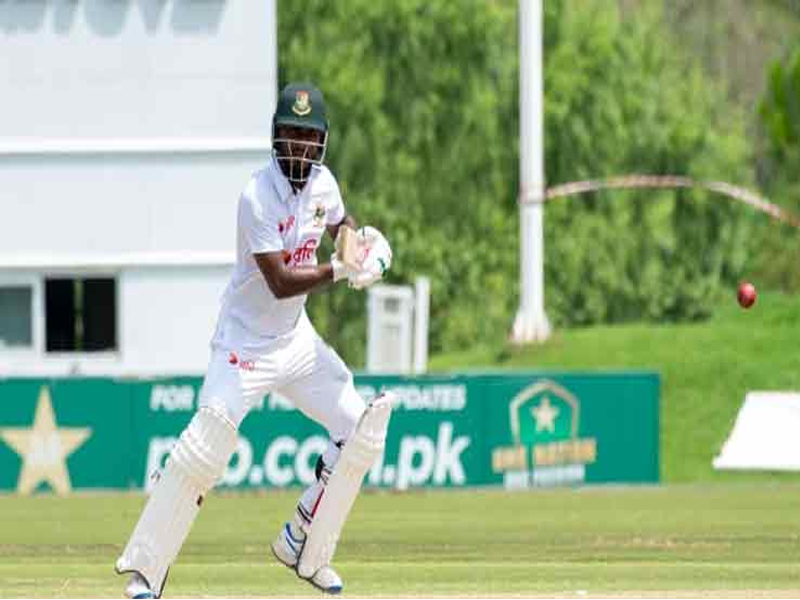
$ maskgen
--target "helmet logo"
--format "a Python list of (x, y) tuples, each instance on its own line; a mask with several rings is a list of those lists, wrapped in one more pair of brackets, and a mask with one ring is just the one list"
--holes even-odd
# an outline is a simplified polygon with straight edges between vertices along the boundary
[(292, 107), (292, 111), (299, 116), (305, 116), (312, 111), (308, 91), (296, 91), (295, 101)]

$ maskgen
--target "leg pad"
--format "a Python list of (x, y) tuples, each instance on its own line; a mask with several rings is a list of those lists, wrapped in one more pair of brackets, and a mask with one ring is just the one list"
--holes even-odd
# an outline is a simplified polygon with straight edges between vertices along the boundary
[(297, 567), (298, 573), (301, 577), (310, 578), (322, 567), (329, 565), (345, 521), (360, 489), (364, 475), (383, 451), (391, 412), (392, 398), (390, 394), (384, 394), (376, 399), (363, 413), (352, 436), (347, 441), (336, 464), (321, 498)]
[(169, 567), (174, 561), (197, 515), (204, 496), (222, 475), (237, 444), (237, 431), (229, 420), (211, 408), (200, 408), (181, 435), (179, 440), (171, 452), (166, 465), (148, 500), (126, 548), (116, 564), (117, 573), (136, 572), (143, 576), (155, 594), (160, 597)]

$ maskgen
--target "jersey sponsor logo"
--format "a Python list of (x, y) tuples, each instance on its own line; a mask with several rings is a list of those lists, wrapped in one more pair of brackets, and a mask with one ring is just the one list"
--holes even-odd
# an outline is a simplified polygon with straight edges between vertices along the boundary
[(292, 227), (295, 223), (295, 219), (294, 215), (290, 215), (285, 222), (279, 222), (278, 227), (279, 233), (282, 235), (288, 234)]
[(309, 114), (312, 109), (308, 92), (303, 90), (296, 91), (295, 101), (292, 107), (292, 111), (299, 116), (304, 116)]
[(299, 265), (308, 261), (314, 254), (318, 243), (316, 239), (310, 238), (305, 243), (294, 250), (291, 255), (291, 262), (295, 265)]
[(247, 371), (255, 371), (255, 362), (252, 360), (240, 359), (238, 355), (234, 352), (232, 350), (229, 354), (228, 361), (230, 365), (236, 366), (238, 365), (239, 369)]

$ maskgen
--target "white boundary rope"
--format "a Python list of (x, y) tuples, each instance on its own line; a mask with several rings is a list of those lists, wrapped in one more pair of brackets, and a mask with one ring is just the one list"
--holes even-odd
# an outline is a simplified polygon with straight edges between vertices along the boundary
[(549, 200), (596, 191), (608, 189), (673, 188), (700, 188), (740, 201), (773, 218), (792, 227), (800, 229), (800, 217), (783, 209), (759, 195), (742, 187), (735, 186), (725, 182), (713, 181), (704, 182), (695, 180), (689, 177), (681, 176), (630, 175), (604, 179), (577, 181), (551, 187), (545, 191), (545, 200)]

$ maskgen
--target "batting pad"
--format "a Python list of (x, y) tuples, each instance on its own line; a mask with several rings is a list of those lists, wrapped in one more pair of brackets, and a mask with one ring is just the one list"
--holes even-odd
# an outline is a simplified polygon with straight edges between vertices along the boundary
[(360, 489), (364, 476), (384, 449), (389, 420), (391, 414), (392, 394), (384, 394), (370, 404), (361, 417), (352, 436), (346, 443), (325, 488), (310, 529), (297, 568), (298, 575), (307, 579), (313, 577), (320, 568), (329, 564), (332, 558), (345, 521)]
[(205, 407), (198, 410), (170, 454), (163, 472), (151, 494), (123, 554), (116, 563), (117, 573), (137, 572), (143, 576), (157, 597), (161, 596), (169, 567), (175, 559), (197, 515), (204, 496), (222, 475), (237, 444), (237, 430), (228, 419), (211, 409)]

